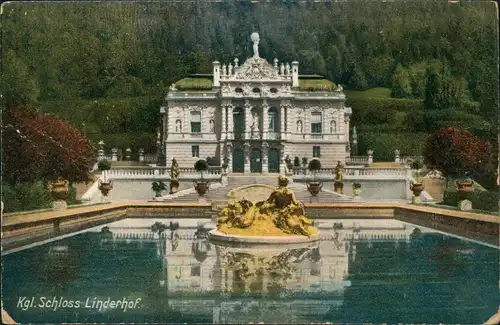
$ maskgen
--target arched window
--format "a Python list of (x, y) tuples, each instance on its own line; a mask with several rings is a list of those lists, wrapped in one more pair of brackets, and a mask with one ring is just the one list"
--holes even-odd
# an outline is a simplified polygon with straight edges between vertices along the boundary
[(276, 88), (271, 88), (270, 91), (272, 93), (277, 93), (278, 91), (278, 89)]
[(199, 111), (192, 111), (191, 114), (191, 133), (201, 133), (201, 112)]
[(298, 120), (300, 121), (297, 121), (297, 133), (301, 133), (303, 132), (303, 128), (302, 121)]
[(182, 133), (182, 121), (178, 119), (177, 121), (176, 119), (175, 126), (175, 132), (178, 133)]
[(235, 87), (235, 92), (238, 93), (243, 93), (243, 89), (239, 87), (237, 87), (236, 89)]
[(258, 88), (253, 88), (252, 92), (255, 93), (260, 93), (260, 89)]
[(336, 123), (333, 119), (330, 123), (330, 133), (335, 134), (337, 131)]

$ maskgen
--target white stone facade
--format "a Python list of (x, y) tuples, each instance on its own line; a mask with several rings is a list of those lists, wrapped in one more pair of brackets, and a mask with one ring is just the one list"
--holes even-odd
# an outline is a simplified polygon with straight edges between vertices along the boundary
[(345, 164), (345, 159), (349, 154), (349, 120), (352, 109), (344, 106), (345, 98), (341, 85), (337, 88), (311, 91), (300, 88), (299, 63), (295, 61), (290, 64), (280, 63), (275, 59), (273, 65), (258, 56), (258, 36), (253, 35), (254, 47), (254, 56), (248, 59), (240, 66), (237, 59), (228, 64), (213, 63), (213, 73), (211, 77), (212, 89), (202, 90), (177, 90), (173, 84), (166, 98), (167, 108), (163, 107), (163, 141), (168, 166), (174, 157), (181, 167), (192, 167), (195, 161), (201, 158), (216, 157), (221, 164), (226, 163), (230, 172), (242, 172), (273, 173), (284, 172), (284, 159), (288, 154), (293, 161), (294, 156), (311, 158), (318, 155), (324, 167), (334, 167), (338, 160)]

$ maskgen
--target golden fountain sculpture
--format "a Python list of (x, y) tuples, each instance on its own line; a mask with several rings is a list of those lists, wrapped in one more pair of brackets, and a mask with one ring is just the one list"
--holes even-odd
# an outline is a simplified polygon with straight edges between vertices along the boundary
[(241, 200), (237, 202), (232, 202), (220, 212), (217, 225), (217, 231), (228, 236), (255, 236), (262, 237), (305, 236), (309, 237), (313, 236), (317, 236), (319, 232), (317, 228), (313, 226), (313, 222), (305, 216), (304, 206), (297, 200), (293, 191), (288, 188), (288, 179), (280, 175), (278, 179), (279, 187), (274, 190), (267, 200), (259, 202), (255, 204), (247, 200)]

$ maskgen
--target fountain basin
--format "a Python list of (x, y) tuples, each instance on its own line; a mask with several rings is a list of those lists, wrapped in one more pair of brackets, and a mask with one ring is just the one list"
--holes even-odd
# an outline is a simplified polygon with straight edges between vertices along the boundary
[(208, 235), (208, 240), (213, 241), (237, 244), (275, 244), (283, 245), (292, 244), (307, 243), (319, 241), (320, 237), (320, 233), (309, 236), (293, 235), (295, 236), (251, 236), (229, 235), (215, 229), (210, 231)]

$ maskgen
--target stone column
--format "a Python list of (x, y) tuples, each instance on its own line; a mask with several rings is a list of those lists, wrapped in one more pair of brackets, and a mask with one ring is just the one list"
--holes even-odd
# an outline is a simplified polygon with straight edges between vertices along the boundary
[(227, 142), (226, 145), (226, 153), (225, 153), (228, 159), (228, 163), (227, 161), (228, 167), (228, 173), (232, 173), (232, 160), (233, 162), (232, 151), (233, 147), (231, 142)]
[(262, 127), (262, 138), (263, 140), (267, 140), (268, 139), (269, 125), (269, 118), (268, 116), (269, 106), (267, 102), (267, 99), (263, 99), (262, 110), (262, 122), (263, 120)]
[(268, 173), (268, 153), (269, 145), (268, 143), (264, 141), (262, 144), (262, 172), (264, 173)]
[(234, 122), (233, 105), (229, 104), (227, 106), (227, 124), (228, 128), (227, 133), (227, 139), (231, 140), (234, 139)]
[(227, 121), (226, 114), (226, 110), (228, 105), (222, 105), (221, 108), (221, 139), (226, 139), (227, 137), (226, 123)]
[(245, 100), (244, 108), (245, 116), (245, 139), (250, 139), (251, 137), (251, 122), (252, 118), (251, 115), (251, 111), (252, 107), (248, 100)]
[(286, 138), (285, 133), (285, 116), (286, 104), (281, 104), (280, 107), (280, 139), (284, 139)]
[(249, 142), (245, 142), (244, 145), (244, 173), (250, 173), (251, 169), (250, 168), (250, 144)]

